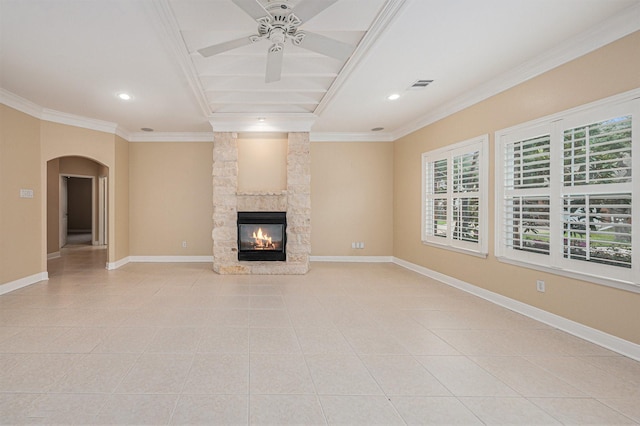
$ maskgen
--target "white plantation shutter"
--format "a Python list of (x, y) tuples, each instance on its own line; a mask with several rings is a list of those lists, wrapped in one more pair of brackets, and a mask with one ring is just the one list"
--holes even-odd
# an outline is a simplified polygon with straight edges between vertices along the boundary
[(433, 160), (428, 157), (423, 157), (425, 172), (426, 203), (425, 208), (425, 213), (426, 217), (424, 223), (426, 235), (447, 238), (447, 227), (448, 223), (447, 206), (448, 166), (447, 158), (433, 159)]
[(487, 188), (488, 165), (486, 156), (488, 143), (488, 135), (483, 137), (459, 143), (446, 148), (423, 154), (423, 227), (422, 238), (423, 242), (460, 250), (484, 254), (487, 246), (486, 223), (487, 219), (485, 195)]
[(518, 250), (545, 255), (549, 255), (549, 241), (550, 199), (548, 191), (550, 184), (550, 155), (551, 135), (547, 133), (530, 138), (510, 142), (505, 145), (504, 166), (504, 200), (502, 206), (504, 220), (502, 224), (503, 245), (511, 250)]
[(624, 115), (568, 128), (563, 131), (564, 144), (562, 153), (563, 171), (562, 197), (563, 201), (563, 228), (564, 232), (563, 247), (564, 258), (597, 264), (628, 268), (632, 266), (632, 140), (632, 115)]
[(630, 193), (623, 194), (568, 196), (563, 197), (564, 206), (563, 217), (563, 225), (564, 233), (563, 248), (565, 258), (599, 263), (631, 269), (632, 242), (631, 227), (631, 203), (632, 197)]
[(563, 174), (564, 186), (594, 185), (603, 184), (631, 183), (631, 157), (632, 153), (631, 138), (632, 134), (631, 129), (632, 120), (630, 115), (565, 130), (563, 158), (564, 166)]
[(506, 174), (505, 187), (510, 190), (518, 190), (530, 188), (548, 188), (550, 175), (550, 135), (547, 134), (524, 140), (517, 141), (507, 144), (505, 156), (505, 168)]
[(633, 238), (633, 223), (640, 223), (640, 182), (632, 170), (640, 168), (640, 99), (637, 94), (611, 100), (580, 108), (496, 133), (496, 231), (496, 256), (501, 259), (572, 276), (579, 276), (592, 281), (640, 292), (640, 266), (635, 259), (640, 251), (639, 238)]
[(478, 242), (479, 236), (480, 181), (480, 150), (476, 149), (472, 151), (452, 157), (453, 169), (453, 186), (452, 207), (453, 211), (452, 224), (454, 224), (452, 239), (475, 243)]
[(504, 232), (505, 238), (504, 243), (509, 249), (520, 250), (539, 254), (548, 255), (550, 244), (550, 208), (548, 196), (508, 196), (505, 200), (504, 206), (505, 210)]

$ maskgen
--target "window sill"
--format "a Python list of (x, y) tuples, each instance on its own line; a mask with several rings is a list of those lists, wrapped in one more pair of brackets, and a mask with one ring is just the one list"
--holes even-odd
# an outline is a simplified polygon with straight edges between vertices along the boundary
[(486, 259), (489, 253), (484, 252), (471, 250), (462, 248), (445, 245), (426, 241), (423, 240), (422, 243), (424, 245), (433, 247), (446, 250), (477, 257)]
[(629, 282), (611, 279), (604, 277), (600, 277), (574, 271), (551, 267), (538, 264), (513, 259), (505, 257), (496, 256), (496, 259), (501, 262), (513, 265), (549, 273), (601, 285), (627, 291), (635, 293), (640, 293), (640, 285)]

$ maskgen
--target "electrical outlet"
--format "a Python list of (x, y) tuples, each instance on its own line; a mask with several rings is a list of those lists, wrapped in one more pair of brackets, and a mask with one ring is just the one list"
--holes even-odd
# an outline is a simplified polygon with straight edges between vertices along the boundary
[(353, 248), (351, 249), (355, 249), (357, 248), (357, 244), (356, 242), (352, 242), (351, 247)]
[(182, 248), (187, 248), (187, 241), (182, 241)]
[(536, 283), (536, 287), (538, 292), (545, 292), (545, 282), (542, 280), (537, 280)]

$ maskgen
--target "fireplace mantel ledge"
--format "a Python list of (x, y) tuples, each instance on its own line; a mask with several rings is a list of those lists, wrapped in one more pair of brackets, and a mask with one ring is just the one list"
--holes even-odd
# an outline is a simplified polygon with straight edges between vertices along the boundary
[(287, 191), (285, 190), (281, 190), (283, 191), (250, 191), (236, 192), (237, 197), (238, 196), (276, 196), (287, 195)]

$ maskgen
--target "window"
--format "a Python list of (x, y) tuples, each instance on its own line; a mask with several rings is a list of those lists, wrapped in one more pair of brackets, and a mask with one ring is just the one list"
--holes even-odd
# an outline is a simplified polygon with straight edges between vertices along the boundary
[(632, 238), (633, 223), (640, 223), (640, 179), (632, 173), (633, 166), (640, 167), (640, 101), (637, 93), (611, 99), (496, 133), (496, 183), (496, 255), (501, 259), (640, 292), (640, 266), (631, 254), (640, 252), (640, 238)]
[(488, 173), (487, 155), (488, 147), (488, 134), (480, 137), (459, 143), (439, 150), (429, 152), (422, 154), (423, 176), (422, 238), (423, 243), (479, 255), (487, 255), (487, 206), (486, 197)]

